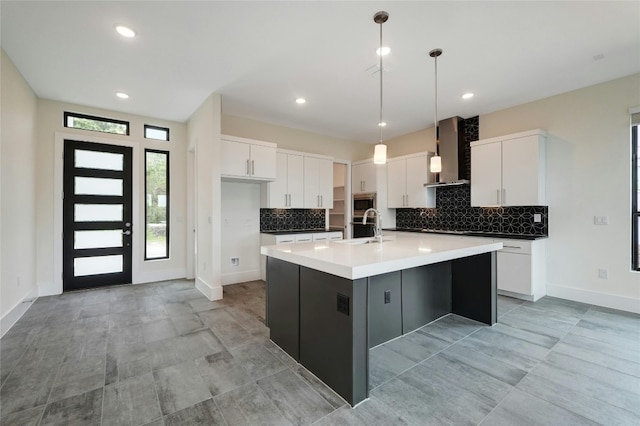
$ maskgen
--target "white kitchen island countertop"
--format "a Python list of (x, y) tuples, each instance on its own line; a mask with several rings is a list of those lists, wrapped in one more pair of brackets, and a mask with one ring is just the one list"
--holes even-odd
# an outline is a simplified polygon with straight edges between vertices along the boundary
[(475, 241), (468, 239), (446, 237), (430, 234), (408, 233), (396, 233), (385, 237), (383, 243), (357, 244), (364, 239), (325, 242), (271, 245), (261, 247), (261, 254), (352, 280), (406, 269), (499, 250), (503, 249), (503, 244), (499, 242)]

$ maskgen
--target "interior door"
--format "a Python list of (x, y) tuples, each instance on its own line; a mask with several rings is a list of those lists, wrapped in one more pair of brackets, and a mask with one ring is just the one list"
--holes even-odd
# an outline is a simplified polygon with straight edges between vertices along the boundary
[(109, 285), (131, 283), (132, 256), (132, 148), (120, 146), (65, 140), (64, 151), (63, 247), (63, 291)]

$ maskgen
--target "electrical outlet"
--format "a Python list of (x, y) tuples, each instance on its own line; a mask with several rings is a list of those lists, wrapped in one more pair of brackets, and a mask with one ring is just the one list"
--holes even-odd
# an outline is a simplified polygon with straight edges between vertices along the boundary
[(598, 269), (598, 277), (601, 279), (608, 279), (608, 270), (603, 268), (599, 268), (601, 269)]
[(386, 290), (385, 292), (384, 290), (384, 304), (389, 304), (390, 302), (391, 295), (391, 291), (390, 290)]
[(535, 213), (533, 219), (534, 223), (538, 223), (542, 222), (541, 214), (537, 213), (536, 215)]
[(238, 267), (240, 265), (240, 261), (239, 257), (233, 257), (230, 259), (231, 265), (231, 266), (236, 267)]
[(609, 221), (608, 216), (594, 216), (594, 224), (597, 225), (608, 225), (609, 223)]

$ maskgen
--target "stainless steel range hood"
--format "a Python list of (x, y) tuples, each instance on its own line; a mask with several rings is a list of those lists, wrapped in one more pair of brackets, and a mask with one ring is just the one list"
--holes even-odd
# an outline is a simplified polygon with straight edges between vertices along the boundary
[(464, 132), (464, 120), (460, 117), (454, 117), (439, 121), (439, 153), (442, 159), (442, 168), (437, 182), (428, 183), (423, 186), (427, 187), (438, 187), (469, 184), (469, 178), (466, 165), (466, 152)]

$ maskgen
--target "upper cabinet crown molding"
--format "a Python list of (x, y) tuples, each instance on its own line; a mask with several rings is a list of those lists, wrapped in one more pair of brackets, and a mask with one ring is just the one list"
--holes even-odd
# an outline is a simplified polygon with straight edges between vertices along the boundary
[(471, 143), (471, 206), (509, 206), (532, 205), (546, 205), (545, 188), (545, 177), (546, 173), (545, 160), (547, 133), (540, 129), (477, 141)]
[(273, 143), (226, 135), (221, 135), (221, 169), (220, 173), (223, 180), (258, 181), (271, 181), (276, 179), (276, 151), (277, 145)]

